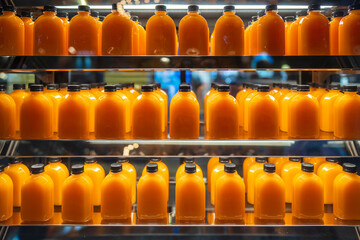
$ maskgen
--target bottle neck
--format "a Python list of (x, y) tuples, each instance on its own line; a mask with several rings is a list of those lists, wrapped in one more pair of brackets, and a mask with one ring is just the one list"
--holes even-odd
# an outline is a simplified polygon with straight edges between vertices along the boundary
[(117, 94), (117, 91), (113, 92), (104, 92), (105, 94), (111, 96)]
[(188, 15), (199, 15), (199, 11), (190, 11), (189, 10)]
[(223, 15), (235, 15), (235, 12), (233, 11), (228, 11), (223, 13), (225, 14)]
[(43, 91), (31, 91), (31, 93), (30, 91), (31, 95), (38, 95), (43, 94)]
[(217, 92), (221, 95), (225, 95), (223, 96), (229, 95), (229, 92), (219, 92), (219, 91)]
[(78, 15), (83, 16), (90, 16), (90, 12), (84, 11), (80, 11), (79, 10)]
[(55, 12), (49, 11), (44, 11), (44, 15), (49, 16), (54, 16), (57, 14)]
[(142, 95), (147, 96), (149, 96), (153, 94), (155, 92), (153, 91), (151, 92), (142, 92)]
[(165, 11), (156, 11), (155, 14), (158, 15), (165, 15), (168, 13)]
[(75, 95), (77, 95), (81, 92), (71, 91), (67, 91), (68, 95), (72, 95), (70, 96)]
[(272, 10), (270, 11), (266, 11), (267, 16), (269, 14), (276, 14), (279, 12), (276, 10)]
[(309, 13), (307, 14), (311, 14), (320, 15), (321, 14), (321, 10), (312, 10), (307, 12)]

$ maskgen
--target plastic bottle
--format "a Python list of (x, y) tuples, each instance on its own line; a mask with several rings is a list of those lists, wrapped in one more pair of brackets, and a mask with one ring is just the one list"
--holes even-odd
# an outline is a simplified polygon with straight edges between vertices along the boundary
[(265, 16), (261, 17), (258, 22), (258, 37), (257, 35), (258, 41), (258, 50), (257, 48), (258, 53), (266, 53), (270, 55), (285, 55), (285, 24), (281, 16), (277, 14), (277, 5), (271, 4), (266, 6), (265, 12)]
[(95, 11), (91, 11), (90, 16), (94, 18), (97, 22), (98, 30), (98, 55), (102, 55), (102, 48), (101, 50), (102, 46), (102, 23), (99, 19), (99, 12)]
[(326, 162), (320, 165), (320, 166), (317, 171), (317, 175), (321, 178), (324, 185), (324, 204), (333, 204), (333, 194), (334, 180), (337, 176), (339, 174), (342, 172), (342, 167), (338, 163), (338, 159), (334, 158), (326, 158)]
[(255, 159), (255, 163), (253, 163), (250, 167), (247, 172), (247, 199), (248, 203), (253, 204), (254, 204), (255, 192), (254, 193), (255, 183), (256, 179), (259, 174), (262, 173), (264, 167), (263, 165), (268, 161), (267, 158), (261, 157), (256, 157)]
[(179, 24), (179, 55), (209, 55), (209, 30), (208, 25), (205, 18), (199, 15), (199, 5), (188, 5), (188, 14), (182, 18)]
[(23, 20), (24, 24), (25, 33), (25, 37), (24, 41), (25, 41), (24, 51), (24, 55), (29, 55), (29, 56), (33, 55), (34, 39), (34, 22), (32, 18), (32, 13), (31, 13), (27, 11), (22, 11), (21, 14), (21, 19)]
[[(130, 110), (126, 117), (126, 138), (131, 138), (132, 136), (132, 115), (133, 107), (132, 109), (133, 104), (137, 97), (134, 97), (134, 94), (131, 93), (127, 87), (127, 84), (116, 84), (116, 93), (120, 98), (125, 99), (125, 97), (128, 101)], [(101, 94), (101, 96), (105, 94), (99, 91)]]
[(210, 193), (211, 191), (211, 175), (212, 171), (216, 165), (217, 165), (219, 161), (219, 157), (211, 157), (208, 162), (207, 167), (207, 189)]
[(64, 48), (66, 52), (67, 55), (68, 49), (69, 32), (69, 22), (68, 13), (63, 11), (62, 12), (58, 12), (57, 15), (63, 22), (63, 26), (65, 33), (65, 40), (63, 44), (64, 44)]
[(284, 16), (285, 28), (285, 55), (290, 55), (288, 54), (290, 51), (289, 40), (287, 36), (288, 36), (288, 34), (290, 27), (295, 20), (295, 17), (293, 16), (286, 16), (285, 18)]
[(183, 162), (178, 168), (176, 172), (175, 178), (176, 182), (183, 176), (185, 175), (185, 168), (186, 164), (195, 164), (196, 166), (196, 170), (195, 174), (201, 178), (202, 180), (203, 178), (203, 174), (201, 168), (195, 163), (195, 159), (193, 158), (185, 158), (184, 157)]
[(139, 17), (137, 16), (133, 16), (133, 20), (136, 24), (137, 27), (139, 31), (139, 55), (146, 55), (146, 33), (145, 29), (144, 29), (139, 21)]
[(257, 12), (257, 20), (253, 22), (250, 33), (250, 55), (256, 55), (259, 53), (258, 48), (258, 27), (259, 19), (265, 15), (265, 11), (263, 10)]
[(93, 184), (91, 179), (88, 175), (84, 173), (84, 165), (80, 164), (75, 164), (71, 168), (72, 175), (66, 179), (63, 185), (62, 192), (63, 199), (62, 206), (62, 216), (64, 223), (86, 223), (91, 221), (93, 216)]
[(31, 166), (31, 176), (27, 179), (22, 187), (21, 192), (21, 217), (24, 223), (48, 222), (54, 215), (54, 184), (50, 176), (44, 173), (44, 164), (36, 164)]
[(217, 21), (215, 25), (214, 32), (214, 39), (216, 47), (214, 51), (215, 55), (244, 55), (244, 24), (241, 18), (235, 15), (235, 6), (231, 5), (227, 5), (229, 6), (224, 6), (224, 11), (223, 15)]
[(121, 163), (112, 163), (110, 167), (110, 172), (101, 183), (101, 216), (103, 220), (130, 220), (131, 218), (132, 207), (131, 186), (131, 181), (128, 175), (123, 171)]
[(243, 161), (242, 168), (243, 173), (242, 175), (245, 185), (245, 191), (247, 191), (247, 177), (248, 171), (250, 167), (254, 162), (255, 164), (255, 157), (248, 157)]
[(87, 158), (86, 160), (85, 158), (84, 173), (87, 175), (91, 178), (93, 185), (93, 202), (94, 206), (100, 206), (101, 202), (101, 184), (103, 180), (105, 177), (105, 172), (103, 168), (100, 164), (98, 164), (95, 158)]
[(359, 2), (349, 6), (349, 15), (344, 17), (341, 21), (339, 25), (339, 55), (359, 55), (360, 53), (359, 47), (360, 45), (360, 36), (357, 30), (360, 23), (360, 6)]
[(122, 169), (125, 175), (126, 174), (127, 174), (129, 179), (130, 179), (131, 189), (132, 200), (132, 204), (134, 204), (136, 201), (136, 189), (137, 177), (137, 173), (135, 167), (130, 163), (128, 159), (124, 158), (119, 158), (117, 162), (122, 164)]
[(299, 219), (314, 220), (318, 219), (322, 219), (324, 214), (324, 187), (321, 178), (317, 176), (314, 172), (314, 166), (309, 163), (302, 163), (302, 172), (297, 175), (293, 180), (293, 196), (292, 211), (293, 217)]
[(197, 175), (196, 170), (197, 166), (192, 163), (186, 163), (185, 168), (185, 174), (181, 178), (176, 181), (175, 196), (175, 215), (177, 223), (200, 223), (204, 222), (205, 218), (205, 198), (206, 192), (204, 180)]
[(6, 86), (4, 85), (0, 85), (0, 138), (3, 139), (13, 139), (16, 137), (17, 117), (17, 108), (16, 103), (12, 97), (7, 94), (6, 93)]
[(237, 93), (236, 98), (237, 101), (239, 106), (239, 125), (241, 129), (244, 125), (244, 104), (245, 100), (247, 97), (252, 91), (251, 87), (249, 84), (245, 83), (243, 85), (243, 89)]
[(252, 90), (251, 90), (250, 94), (248, 94), (243, 102), (243, 106), (238, 108), (241, 110), (242, 108), (243, 112), (243, 130), (247, 132), (248, 132), (249, 128), (249, 104), (253, 97), (257, 95), (258, 93), (258, 91), (257, 90), (259, 85), (251, 85)]
[(167, 139), (168, 137), (168, 105), (169, 107), (168, 101), (168, 97), (165, 91), (161, 89), (161, 84), (159, 83), (154, 83), (154, 85), (153, 86), (155, 95), (157, 95), (159, 100), (160, 100), (162, 107), (163, 128), (162, 130), (163, 132), (163, 138)]
[(338, 10), (333, 13), (331, 22), (330, 23), (330, 54), (333, 55), (338, 55), (339, 53), (339, 25), (341, 21), (344, 16), (344, 12)]
[(285, 184), (283, 180), (275, 172), (275, 165), (270, 163), (265, 163), (263, 167), (264, 171), (263, 173), (259, 174), (255, 180), (254, 195), (255, 193), (254, 206), (254, 214), (255, 218), (260, 219), (282, 220), (285, 216)]
[(215, 205), (215, 197), (216, 199), (215, 192), (217, 180), (224, 174), (224, 168), (225, 164), (230, 162), (230, 159), (222, 157), (220, 157), (218, 162), (214, 167), (211, 173), (211, 181), (207, 183), (210, 185), (211, 200), (211, 204)]
[(59, 93), (58, 88), (59, 90), (59, 85), (57, 84), (48, 84), (47, 87), (47, 91), (45, 92), (45, 96), (52, 100), (53, 106), (53, 130), (55, 135), (57, 135), (58, 131), (58, 120), (59, 106), (62, 101), (63, 101), (64, 97)]
[(62, 204), (62, 188), (63, 184), (67, 177), (69, 177), (69, 171), (65, 164), (62, 163), (60, 158), (50, 158), (49, 160), (49, 164), (45, 166), (45, 173), (49, 176), (50, 176), (53, 182), (54, 186), (54, 205), (57, 206), (61, 206)]
[(281, 178), (284, 180), (285, 184), (285, 201), (288, 203), (292, 203), (293, 199), (293, 180), (296, 175), (301, 172), (301, 163), (302, 159), (297, 157), (289, 157), (289, 162), (284, 164), (281, 171)]
[(334, 105), (336, 100), (343, 95), (340, 91), (340, 87), (341, 88), (339, 84), (334, 84), (336, 85), (331, 85), (329, 89), (329, 92), (324, 94), (320, 101), (320, 127), (321, 131), (328, 132), (333, 132), (334, 130)]
[(6, 220), (10, 219), (13, 215), (13, 193), (14, 185), (12, 180), (11, 179), (4, 171), (5, 166), (4, 165), (0, 165), (0, 196), (1, 194), (0, 203), (0, 222), (6, 221)]
[(292, 98), (296, 96), (297, 94), (297, 85), (293, 85), (289, 88), (291, 88), (287, 94), (282, 98), (281, 102), (279, 102), (280, 108), (280, 130), (284, 132), (288, 132), (288, 124), (289, 118), (288, 114), (289, 104)]
[(306, 11), (297, 11), (296, 14), (296, 20), (293, 22), (289, 28), (286, 38), (287, 46), (288, 47), (286, 50), (286, 55), (298, 55), (298, 32), (300, 21), (307, 15)]
[[(166, 186), (167, 191), (166, 195), (169, 196), (169, 171), (167, 165), (158, 158), (152, 158), (149, 163), (156, 163), (158, 166), (158, 174), (159, 174), (163, 177), (166, 182)], [(148, 167), (146, 165), (142, 172), (142, 175), (145, 175), (147, 172), (146, 168)]]

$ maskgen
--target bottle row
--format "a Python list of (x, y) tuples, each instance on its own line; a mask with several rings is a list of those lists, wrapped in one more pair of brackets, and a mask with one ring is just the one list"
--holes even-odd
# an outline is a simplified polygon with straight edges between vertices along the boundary
[[(93, 206), (101, 206), (101, 215), (103, 220), (116, 221), (131, 219), (132, 205), (137, 202), (137, 218), (141, 221), (153, 221), (166, 224), (168, 218), (167, 205), (169, 198), (169, 172), (167, 166), (159, 159), (152, 159), (144, 168), (137, 184), (136, 181), (136, 172), (133, 166), (125, 159), (121, 157), (117, 163), (112, 163), (109, 174), (105, 176), (105, 170), (93, 159), (86, 159), (85, 165), (79, 164), (72, 165), (70, 177), (67, 167), (57, 158), (51, 158), (48, 165), (35, 164), (29, 169), (17, 159), (11, 159), (9, 167), (0, 166), (0, 188), (2, 195), (0, 202), (0, 222), (9, 219), (13, 213), (13, 206), (20, 207), (21, 217), (24, 223), (46, 223), (54, 216), (54, 205), (61, 206), (63, 223), (85, 223), (92, 220)], [(360, 220), (360, 177), (356, 173), (356, 165), (345, 162), (341, 168), (336, 159), (330, 158), (317, 169), (317, 176), (314, 172), (314, 165), (306, 162), (301, 163), (301, 158), (291, 158), (283, 163), (280, 177), (276, 172), (276, 165), (268, 162), (268, 158), (256, 158), (251, 165), (248, 159), (243, 164), (248, 166), (245, 182), (237, 172), (237, 166), (230, 159), (213, 157), (208, 164), (209, 177), (208, 188), (211, 194), (211, 202), (215, 207), (215, 220), (219, 222), (240, 222), (244, 220), (245, 213), (246, 193), (248, 202), (254, 205), (254, 215), (257, 220), (282, 220), (285, 216), (285, 202), (292, 203), (292, 216), (297, 219), (312, 220), (322, 220), (324, 213), (324, 204), (329, 204), (328, 199), (332, 199), (334, 216), (342, 220)], [(190, 158), (186, 158), (176, 171), (175, 202), (175, 215), (177, 223), (200, 223), (205, 221), (205, 203), (206, 189), (201, 168)]]
[(45, 6), (43, 15), (34, 22), (29, 12), (22, 12), (22, 20), (15, 15), (16, 9), (12, 6), (4, 6), (3, 14), (0, 18), (0, 55), (209, 55), (209, 45), (211, 50), (211, 55), (256, 55), (265, 53), (271, 55), (359, 55), (360, 37), (357, 30), (357, 26), (360, 22), (360, 4), (349, 5), (349, 15), (344, 17), (344, 12), (336, 11), (331, 22), (323, 15), (319, 4), (311, 4), (308, 9), (308, 13), (299, 12), (296, 19), (292, 16), (287, 16), (284, 22), (281, 16), (277, 14), (277, 5), (267, 5), (265, 11), (259, 12), (257, 17), (253, 17), (245, 31), (243, 20), (235, 14), (235, 6), (224, 6), (224, 14), (217, 21), (209, 44), (209, 29), (206, 19), (199, 14), (199, 6), (195, 5), (188, 6), (188, 14), (180, 21), (178, 34), (173, 20), (167, 14), (165, 5), (157, 5), (155, 14), (147, 21), (146, 30), (140, 25), (136, 15), (131, 21), (130, 15), (122, 9), (118, 10), (118, 4), (113, 4), (111, 13), (101, 22), (97, 12), (90, 13), (90, 7), (86, 5), (80, 5), (78, 14), (69, 21), (66, 14), (62, 12), (56, 15), (56, 8), (52, 6)]

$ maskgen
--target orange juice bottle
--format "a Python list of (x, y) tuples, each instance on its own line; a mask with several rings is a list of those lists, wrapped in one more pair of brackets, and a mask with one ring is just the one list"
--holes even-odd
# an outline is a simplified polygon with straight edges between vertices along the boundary
[(133, 16), (132, 19), (136, 24), (137, 29), (138, 27), (139, 33), (139, 44), (138, 55), (146, 55), (146, 32), (144, 28), (141, 25), (139, 21), (139, 17), (137, 16)]
[(4, 172), (4, 165), (0, 165), (0, 196), (1, 194), (0, 203), (0, 222), (5, 221), (11, 218), (13, 214), (13, 192), (14, 186), (13, 182), (9, 176), (5, 173)]
[(263, 165), (267, 162), (267, 158), (261, 157), (256, 157), (255, 159), (255, 163), (252, 164), (248, 170), (247, 175), (247, 199), (248, 203), (253, 204), (255, 204), (254, 203), (255, 191), (254, 193), (255, 184), (257, 177), (260, 173), (262, 173), (264, 167)]
[(228, 158), (220, 157), (218, 162), (214, 167), (211, 173), (211, 182), (208, 182), (209, 186), (210, 185), (211, 198), (211, 202), (214, 206), (215, 204), (215, 195), (216, 183), (219, 178), (223, 175), (224, 171), (224, 166), (225, 164), (230, 162), (230, 160)]
[(58, 12), (57, 15), (63, 22), (63, 27), (65, 30), (65, 40), (63, 44), (64, 44), (64, 48), (66, 52), (67, 55), (68, 49), (68, 43), (69, 27), (69, 22), (68, 13), (63, 11), (62, 12)]
[(344, 16), (344, 12), (338, 10), (333, 13), (331, 22), (330, 23), (330, 54), (333, 55), (338, 55), (339, 53), (339, 26), (340, 22)]
[(308, 8), (308, 15), (301, 20), (299, 25), (298, 46), (298, 51), (299, 55), (330, 55), (330, 44), (329, 23), (328, 18), (321, 14), (321, 9), (319, 4), (310, 4)]
[(68, 93), (65, 98), (61, 103), (59, 109), (58, 134), (60, 139), (89, 139), (89, 127), (90, 123), (89, 119), (90, 111), (89, 100), (80, 93), (80, 85), (68, 85)]
[[(130, 179), (131, 189), (132, 200), (132, 204), (134, 204), (136, 201), (136, 189), (137, 177), (137, 173), (135, 167), (130, 163), (128, 159), (124, 158), (119, 158), (117, 162), (122, 164), (122, 169), (124, 172), (124, 174), (127, 174), (129, 179)], [(164, 168), (163, 164), (162, 167)], [(165, 166), (167, 169), (166, 165)], [(166, 169), (165, 170), (166, 172)]]
[(285, 184), (283, 180), (275, 172), (275, 165), (271, 163), (264, 163), (264, 172), (258, 176), (255, 180), (255, 186), (254, 191), (255, 195), (254, 204), (254, 212), (255, 218), (260, 219), (283, 219), (285, 216)]
[(309, 92), (309, 85), (298, 85), (297, 90), (298, 94), (291, 99), (289, 103), (288, 112), (288, 133), (289, 137), (294, 138), (317, 138), (319, 135), (319, 104), (316, 98), (312, 96)]
[(205, 218), (205, 198), (206, 192), (204, 180), (197, 175), (196, 170), (197, 166), (192, 163), (186, 163), (185, 168), (185, 174), (176, 182), (175, 197), (175, 215), (177, 223), (200, 223), (204, 222)]
[[(132, 53), (133, 37), (132, 32), (133, 24), (131, 20), (124, 14), (119, 12), (117, 8), (117, 4), (112, 4), (112, 12), (104, 19), (102, 27), (102, 55), (131, 55)], [(113, 30), (117, 28), (117, 31)]]
[(21, 159), (17, 158), (11, 158), (9, 162), (9, 166), (5, 168), (4, 172), (10, 177), (13, 183), (13, 201), (14, 207), (20, 207), (21, 205), (21, 189), (27, 179), (30, 175), (30, 171), (29, 170), (25, 165), (21, 163)]
[(158, 173), (158, 163), (149, 163), (146, 167), (146, 174), (143, 174), (139, 180), (137, 187), (138, 200), (137, 201), (137, 216), (140, 221), (144, 220), (155, 221), (167, 222), (168, 215), (167, 210), (167, 201), (168, 197), (167, 192), (167, 183), (163, 176)]
[(21, 107), (20, 116), (20, 133), (22, 139), (51, 139), (53, 136), (53, 113), (54, 109), (52, 100), (47, 97), (43, 92), (43, 85), (37, 84), (33, 84), (30, 88), (30, 95), (25, 98)]
[(69, 55), (98, 55), (99, 51), (99, 28), (97, 20), (90, 16), (90, 7), (86, 5), (78, 5), (78, 15), (74, 16), (71, 20), (69, 24)]
[(80, 87), (80, 93), (88, 100), (89, 104), (89, 130), (91, 134), (94, 134), (95, 130), (95, 110), (97, 103), (97, 99), (91, 92), (91, 85), (89, 84), (81, 84)]
[[(158, 174), (162, 176), (166, 182), (166, 186), (167, 191), (166, 194), (168, 197), (169, 187), (169, 171), (167, 165), (163, 162), (162, 162), (160, 158), (152, 158), (149, 163), (156, 163), (158, 167)], [(147, 172), (146, 168), (148, 167), (146, 165), (142, 172), (142, 175), (145, 175)]]
[(203, 174), (201, 168), (195, 163), (195, 159), (193, 158), (184, 158), (183, 162), (178, 168), (176, 172), (175, 178), (176, 182), (183, 176), (185, 175), (185, 168), (186, 164), (195, 164), (196, 166), (196, 170), (195, 174), (199, 176), (202, 180), (203, 178)]
[(56, 11), (57, 11), (55, 6), (44, 6), (43, 13), (40, 17), (36, 19), (34, 26), (34, 55), (67, 55), (67, 51), (65, 41), (66, 43), (66, 30), (63, 22), (60, 18), (56, 16)]
[(333, 132), (334, 130), (334, 104), (337, 99), (343, 95), (340, 91), (340, 87), (341, 88), (339, 84), (330, 85), (329, 92), (324, 94), (320, 101), (320, 127), (321, 131), (328, 132)]
[(64, 98), (59, 92), (58, 89), (59, 89), (59, 85), (57, 84), (48, 84), (47, 87), (47, 91), (45, 92), (45, 96), (52, 100), (53, 104), (53, 130), (55, 135), (57, 135), (58, 131), (58, 120), (59, 106), (61, 102)]
[(11, 95), (6, 94), (6, 86), (4, 85), (0, 85), (0, 138), (3, 139), (14, 139), (16, 136), (17, 113), (17, 107), (16, 103), (12, 97)]
[(253, 97), (249, 103), (249, 107), (248, 109), (249, 113), (248, 122), (248, 126), (249, 138), (258, 139), (277, 139), (279, 132), (279, 105), (276, 100), (273, 96), (269, 94), (270, 90), (269, 86), (265, 85), (260, 85), (257, 90), (258, 94)]
[(360, 128), (359, 124), (360, 118), (360, 97), (357, 93), (357, 85), (348, 85), (343, 87), (344, 95), (337, 98), (335, 102), (333, 110), (334, 112), (334, 133), (335, 137), (345, 139), (360, 139)]
[(322, 179), (324, 186), (324, 204), (333, 204), (333, 194), (334, 180), (337, 176), (339, 174), (342, 172), (342, 167), (338, 163), (338, 159), (334, 158), (326, 158), (326, 162), (320, 165), (320, 166), (317, 171), (317, 175)]
[(154, 93), (153, 95), (154, 89), (153, 85), (142, 85), (142, 95), (137, 98), (134, 102), (132, 107), (132, 133), (134, 139), (161, 139), (163, 136), (163, 126), (164, 128), (163, 119), (163, 113), (162, 115), (163, 108), (157, 96)]
[(199, 5), (188, 5), (188, 15), (182, 18), (179, 24), (179, 55), (209, 55), (209, 30), (207, 22), (205, 18), (199, 15)]
[(216, 47), (213, 55), (244, 55), (244, 24), (241, 18), (235, 15), (235, 7), (231, 5), (224, 7), (224, 12), (222, 16), (216, 22), (214, 31), (215, 35), (214, 39)]
[(25, 39), (25, 29), (23, 21), (15, 15), (16, 11), (15, 7), (11, 5), (3, 6), (3, 15), (0, 16), (0, 36), (2, 36), (0, 39), (0, 55), (24, 55)]
[[(28, 94), (25, 90), (25, 84), (13, 84), (13, 92), (9, 94), (13, 99), (15, 101), (16, 107), (16, 133), (19, 134), (20, 132), (20, 113), (22, 104), (25, 98)], [(3, 117), (0, 118), (1, 119), (3, 119)], [(4, 124), (0, 124), (0, 126), (2, 125)], [(11, 115), (10, 113), (9, 115)]]
[(239, 125), (240, 127), (244, 127), (244, 109), (245, 101), (249, 94), (250, 95), (253, 91), (253, 89), (252, 89), (250, 84), (245, 83), (243, 84), (243, 88), (241, 91), (240, 90), (236, 96), (236, 100), (238, 101), (239, 109)]
[(84, 165), (80, 164), (75, 164), (71, 168), (72, 175), (65, 180), (63, 184), (62, 191), (62, 218), (64, 223), (86, 223), (92, 221), (93, 211), (93, 184), (91, 179), (88, 175), (84, 173)]
[(335, 178), (333, 188), (334, 194), (333, 209), (335, 217), (336, 217), (342, 220), (360, 220), (360, 206), (359, 202), (360, 198), (360, 177), (356, 173), (356, 165), (348, 163), (343, 163), (343, 171)]
[(217, 165), (219, 161), (219, 157), (211, 157), (208, 162), (207, 167), (207, 189), (210, 193), (211, 189), (211, 175), (212, 171), (216, 165)]
[(91, 11), (90, 16), (94, 18), (97, 22), (98, 30), (98, 55), (101, 55), (102, 53), (102, 48), (101, 50), (102, 44), (102, 23), (99, 19), (99, 12), (95, 11)]
[(297, 85), (291, 85), (289, 91), (285, 96), (284, 94), (280, 103), (279, 101), (280, 109), (280, 130), (284, 132), (287, 132), (288, 130), (288, 113), (289, 103), (293, 97), (297, 95)]
[(339, 25), (339, 55), (359, 55), (360, 53), (359, 47), (360, 43), (360, 39), (359, 34), (357, 30), (358, 28), (357, 27), (360, 22), (360, 4), (356, 3), (349, 6), (349, 15), (344, 17), (341, 21)]
[(207, 118), (208, 130), (207, 139), (237, 139), (239, 136), (239, 107), (237, 102), (235, 98), (229, 94), (230, 90), (229, 85), (219, 85), (218, 88), (218, 92), (214, 97), (210, 98), (207, 104), (208, 111)]
[(271, 4), (266, 6), (265, 14), (267, 15), (260, 18), (258, 22), (258, 50), (257, 48), (258, 53), (266, 53), (270, 55), (285, 55), (285, 24), (281, 16), (277, 14), (278, 10), (277, 5)]
[(49, 164), (45, 166), (45, 173), (49, 176), (50, 176), (54, 184), (54, 205), (59, 206), (63, 205), (62, 204), (62, 186), (67, 177), (69, 177), (69, 171), (65, 164), (62, 163), (60, 158), (50, 158), (49, 160)]
[(326, 162), (326, 158), (324, 157), (304, 157), (303, 160), (305, 162), (310, 163), (314, 165), (314, 173), (317, 173), (318, 168), (324, 163)]
[(66, 83), (60, 83), (59, 86), (59, 93), (62, 94), (63, 98), (64, 97), (68, 94), (67, 90), (68, 84)]
[(258, 93), (258, 91), (257, 90), (260, 85), (254, 85), (256, 84), (252, 85), (251, 84), (251, 89), (250, 94), (247, 95), (243, 102), (243, 106), (239, 109), (243, 110), (243, 127), (244, 131), (248, 132), (249, 128), (249, 105), (253, 97), (257, 95)]
[(323, 95), (327, 93), (326, 84), (316, 84), (315, 87), (315, 91), (311, 92), (311, 96), (312, 94), (318, 101), (320, 104), (320, 101), (323, 96)]
[(215, 221), (222, 223), (236, 223), (244, 220), (245, 216), (245, 187), (244, 182), (241, 177), (237, 174), (236, 169), (236, 165), (232, 163), (226, 163), (224, 167), (224, 175), (218, 179), (216, 183), (215, 194)]
[(21, 19), (23, 20), (25, 29), (25, 37), (24, 41), (25, 41), (24, 51), (24, 55), (33, 55), (34, 37), (34, 22), (32, 18), (32, 13), (27, 11), (22, 11), (21, 14)]
[(179, 92), (172, 98), (170, 106), (170, 138), (175, 139), (199, 139), (199, 124), (200, 109), (199, 104), (196, 98), (191, 93), (191, 87), (188, 85), (179, 85)]
[(242, 175), (245, 185), (245, 191), (247, 191), (247, 177), (248, 171), (250, 167), (254, 162), (255, 164), (255, 157), (248, 157), (243, 161), (242, 168), (243, 173)]
[(293, 195), (293, 180), (296, 175), (301, 172), (301, 160), (303, 159), (296, 157), (289, 157), (289, 162), (284, 164), (281, 171), (281, 178), (284, 180), (285, 184), (285, 201), (288, 203), (292, 203)]
[(85, 159), (84, 171), (86, 175), (88, 175), (92, 181), (93, 185), (93, 202), (94, 206), (100, 206), (101, 202), (101, 191), (100, 193), (101, 188), (101, 184), (103, 180), (105, 177), (105, 172), (103, 168), (100, 164), (98, 164), (95, 158), (87, 158), (89, 159)]
[(265, 15), (265, 11), (263, 10), (257, 12), (257, 20), (253, 22), (250, 32), (250, 55), (256, 55), (259, 53), (258, 48), (258, 29), (259, 19)]
[(298, 55), (298, 32), (300, 21), (307, 15), (306, 11), (297, 11), (296, 14), (296, 19), (291, 25), (288, 30), (288, 32), (286, 38), (287, 49), (286, 50), (286, 55)]
[(317, 176), (314, 172), (314, 166), (309, 163), (302, 163), (302, 172), (297, 175), (293, 180), (293, 196), (292, 211), (293, 217), (300, 219), (305, 219), (309, 220), (318, 219), (322, 219), (324, 212), (324, 187), (321, 178)]
[(153, 86), (155, 95), (157, 95), (162, 105), (163, 110), (162, 108), (163, 128), (163, 138), (167, 138), (168, 136), (168, 97), (165, 91), (161, 89), (161, 84), (159, 83), (154, 83)]
[[(101, 183), (101, 213), (102, 219), (107, 220), (127, 220), (131, 219), (132, 206), (131, 187), (131, 181), (128, 175), (123, 171), (121, 163), (112, 163), (110, 167), (110, 172)], [(116, 191), (113, 190), (116, 189)]]
[(293, 22), (294, 24), (295, 18), (294, 16), (286, 16), (285, 18), (284, 16), (285, 26), (285, 55), (290, 55), (288, 54), (290, 50), (289, 42), (288, 42), (289, 40), (287, 36), (288, 36), (288, 32)]
[(36, 164), (31, 166), (31, 176), (27, 179), (22, 187), (21, 192), (21, 217), (23, 221), (27, 223), (32, 222), (45, 222), (50, 220), (54, 215), (54, 184), (50, 176), (44, 173), (44, 164)]

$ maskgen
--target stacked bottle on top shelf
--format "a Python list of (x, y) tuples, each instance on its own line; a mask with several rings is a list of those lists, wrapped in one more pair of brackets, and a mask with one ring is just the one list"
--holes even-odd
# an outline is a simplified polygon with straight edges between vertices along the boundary
[[(21, 12), (22, 20), (15, 15), (16, 9), (12, 6), (4, 6), (3, 14), (0, 18), (0, 55), (178, 55), (209, 55), (209, 29), (206, 19), (199, 14), (199, 5), (188, 5), (188, 14), (180, 21), (178, 34), (173, 20), (167, 14), (166, 5), (157, 5), (155, 15), (150, 18), (146, 25), (146, 31), (140, 24), (137, 16), (130, 17), (122, 8), (118, 9), (118, 4), (113, 4), (111, 13), (101, 22), (98, 12), (90, 12), (90, 7), (86, 5), (79, 5), (78, 14), (69, 21), (66, 12), (58, 12), (54, 6), (45, 6), (42, 14), (34, 23), (31, 12)], [(235, 15), (235, 7), (231, 5), (224, 7), (224, 13), (217, 21), (213, 32), (210, 37), (211, 55), (257, 55), (263, 53), (274, 55), (359, 55), (360, 36), (357, 32), (357, 26), (360, 22), (360, 4), (349, 5), (349, 15), (344, 17), (344, 11), (335, 11), (330, 25), (327, 18), (321, 14), (321, 8), (319, 4), (311, 4), (308, 9), (308, 13), (299, 11), (296, 17), (290, 16), (285, 17), (285, 21), (277, 14), (278, 6), (270, 4), (266, 6), (265, 11), (259, 11), (258, 16), (254, 16), (246, 29), (241, 18)]]

